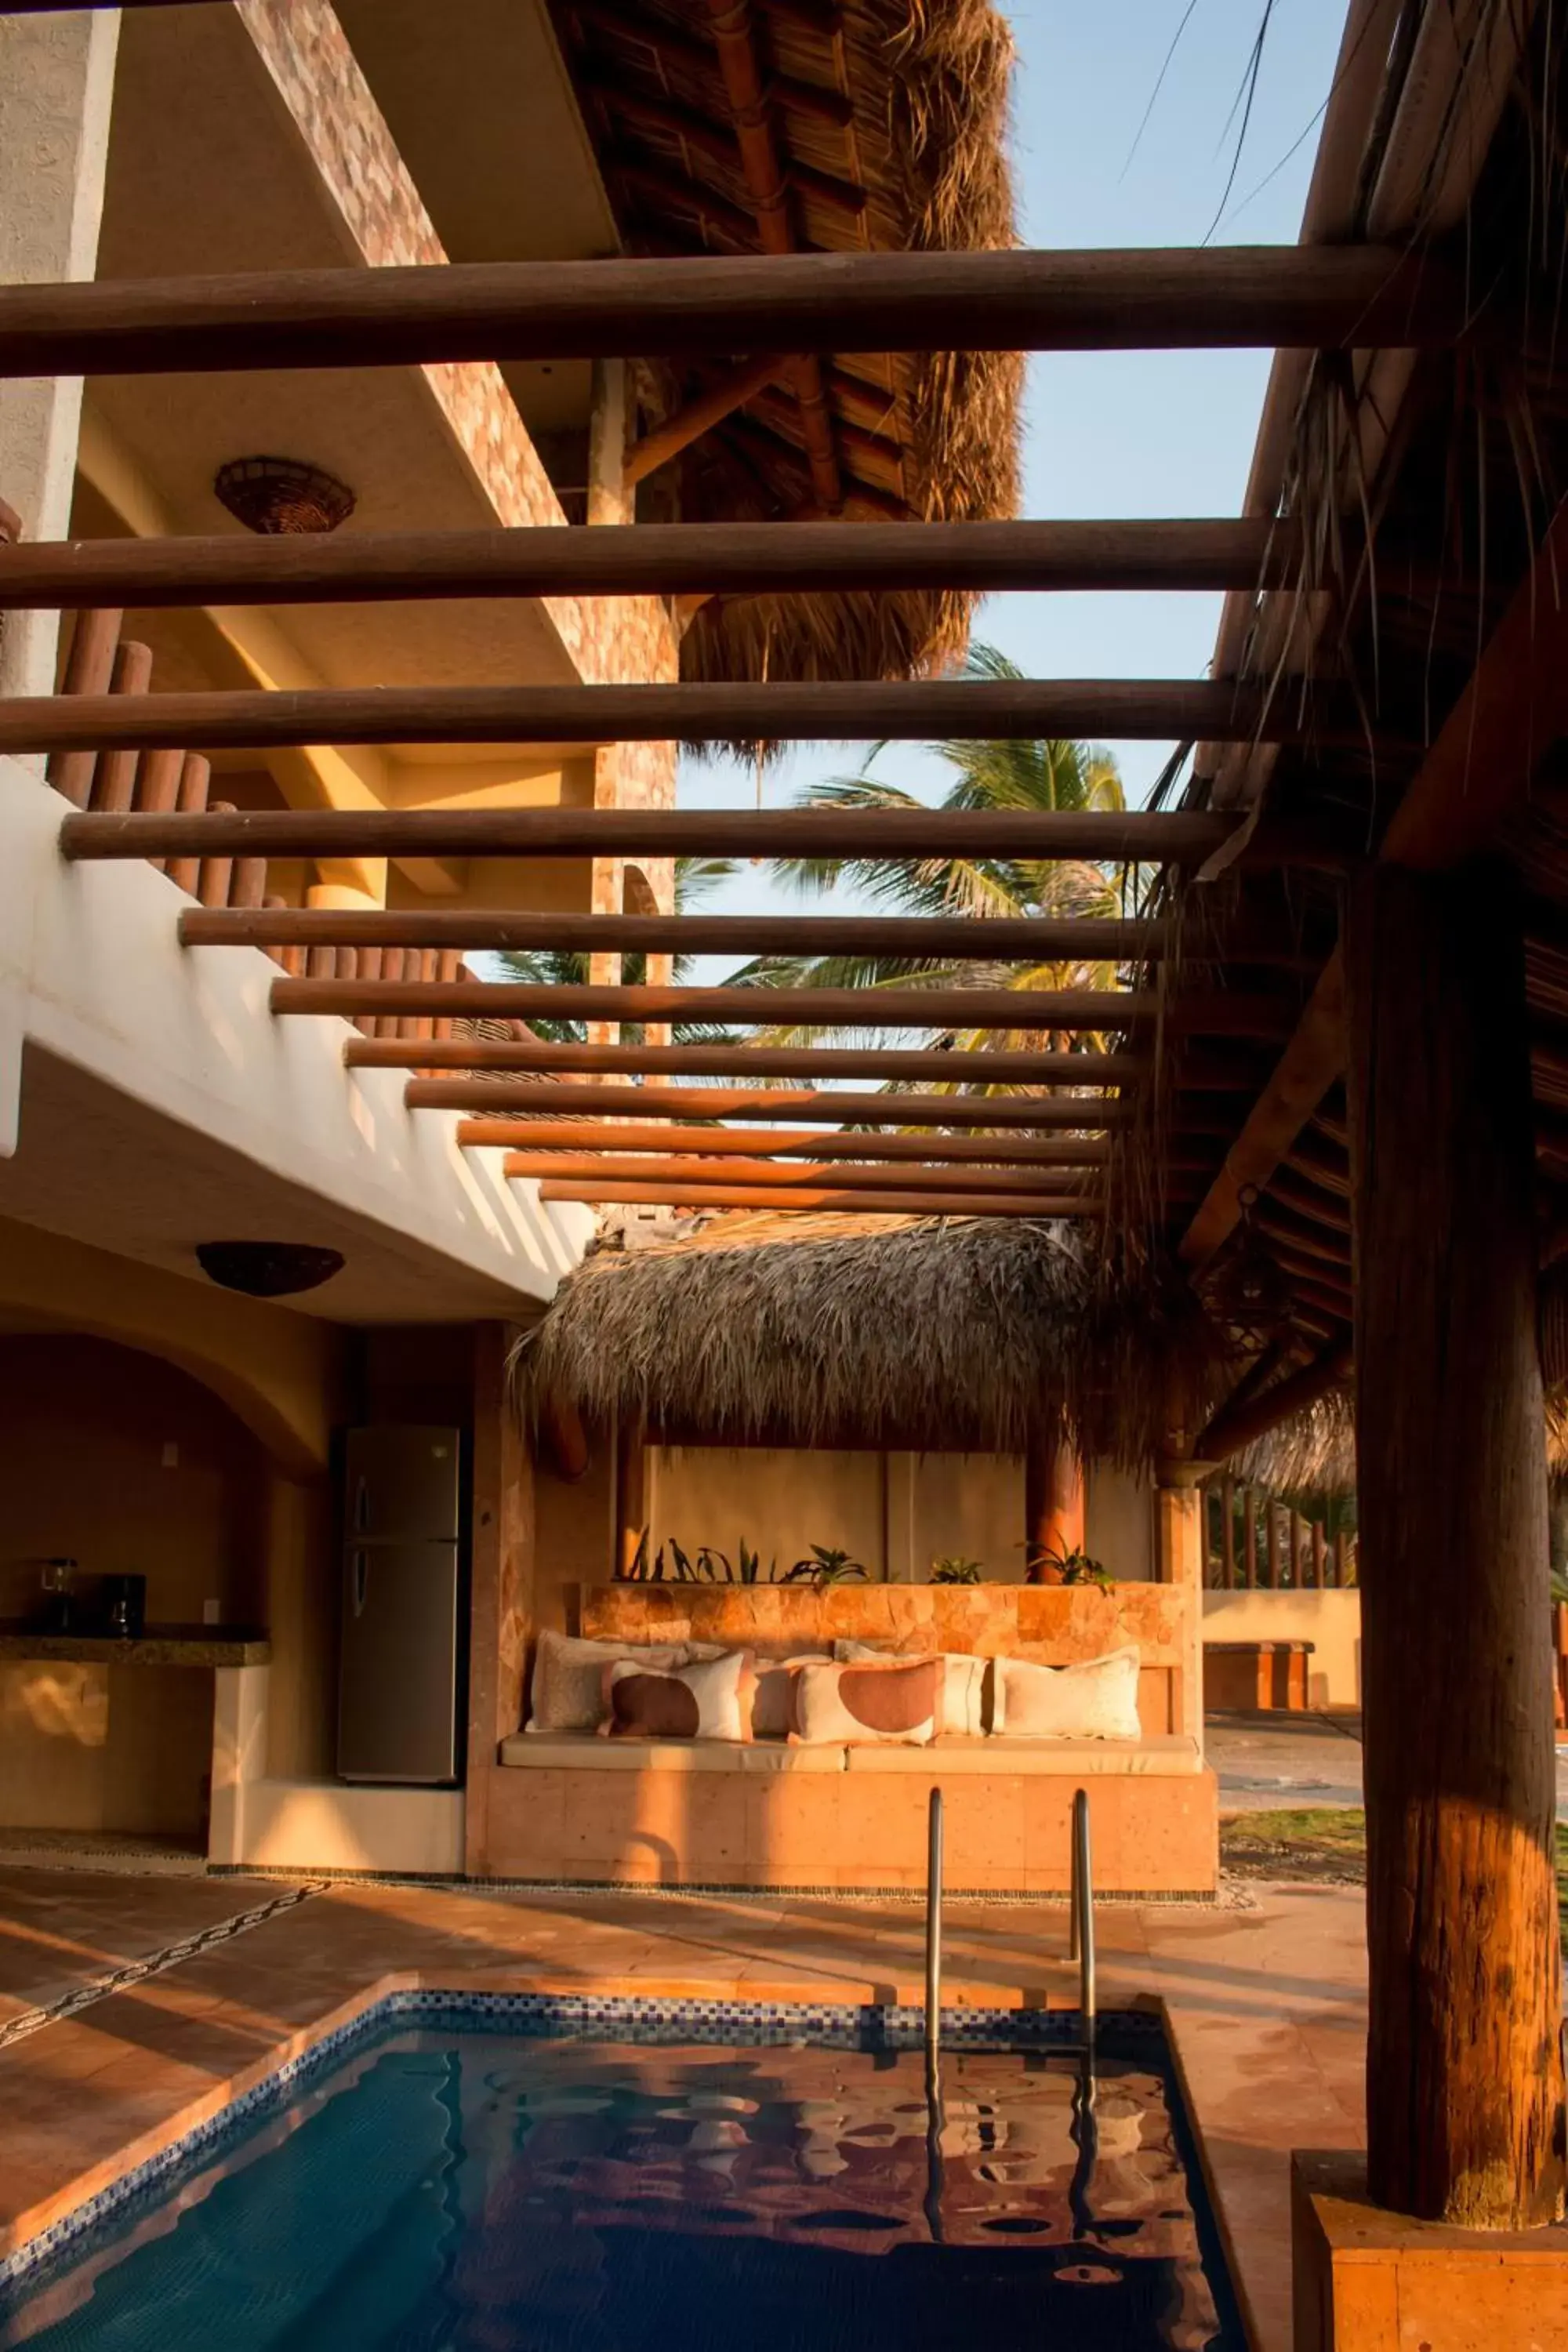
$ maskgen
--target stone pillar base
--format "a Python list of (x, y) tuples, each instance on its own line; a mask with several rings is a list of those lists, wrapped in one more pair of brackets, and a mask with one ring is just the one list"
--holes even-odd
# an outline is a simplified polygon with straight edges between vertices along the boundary
[(1366, 2196), (1364, 2156), (1344, 2152), (1297, 2152), (1292, 2158), (1293, 2352), (1556, 2352), (1568, 2344), (1568, 2225), (1511, 2234), (1469, 2231), (1405, 2218), (1373, 2206)]

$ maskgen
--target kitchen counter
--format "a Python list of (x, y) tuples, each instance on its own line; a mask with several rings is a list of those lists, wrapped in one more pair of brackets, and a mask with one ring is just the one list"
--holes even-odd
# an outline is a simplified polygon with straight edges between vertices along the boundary
[(14, 1622), (0, 1622), (0, 1663), (74, 1662), (121, 1666), (199, 1668), (208, 1670), (268, 1664), (272, 1655), (268, 1635), (251, 1628), (195, 1625), (151, 1625), (135, 1640), (88, 1633), (50, 1633)]

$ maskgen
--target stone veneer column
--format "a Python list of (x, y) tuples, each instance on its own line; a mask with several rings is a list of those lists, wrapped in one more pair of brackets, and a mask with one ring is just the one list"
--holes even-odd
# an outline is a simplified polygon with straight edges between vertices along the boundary
[[(90, 278), (94, 274), (101, 215), (120, 15), (117, 9), (0, 17), (0, 282), (30, 283)], [(0, 382), (0, 497), (17, 510), (27, 540), (65, 537), (68, 529), (82, 392), (80, 379)], [(41, 613), (8, 614), (0, 627), (0, 696), (47, 693), (54, 688), (58, 616)]]

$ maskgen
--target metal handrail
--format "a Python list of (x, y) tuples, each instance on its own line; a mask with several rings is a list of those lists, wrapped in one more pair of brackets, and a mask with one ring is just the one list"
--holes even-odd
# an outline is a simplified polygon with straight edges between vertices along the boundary
[(939, 2051), (942, 1979), (942, 1914), (943, 1864), (943, 1826), (942, 1794), (940, 1788), (931, 1789), (928, 1828), (928, 1862), (925, 1960), (925, 2041), (928, 2066), (934, 2066)]
[(1085, 2045), (1091, 2048), (1095, 2038), (1097, 2015), (1097, 1979), (1089, 1793), (1081, 1788), (1075, 1794), (1072, 1807), (1069, 1947), (1069, 1958), (1079, 1963), (1080, 1978), (1080, 2011)]

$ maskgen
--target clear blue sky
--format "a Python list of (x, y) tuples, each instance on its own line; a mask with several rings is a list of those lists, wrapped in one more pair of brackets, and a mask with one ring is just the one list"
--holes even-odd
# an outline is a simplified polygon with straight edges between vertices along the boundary
[[(1341, 0), (1274, 0), (1250, 120), (1227, 205), (1244, 83), (1267, 0), (1194, 0), (1156, 99), (1156, 86), (1188, 0), (1020, 0), (1010, 12), (1018, 50), (1013, 151), (1023, 236), (1035, 247), (1142, 246), (1295, 241), (1344, 16)], [(1037, 355), (1031, 362), (1025, 412), (1025, 512), (1033, 518), (1228, 514), (1239, 509), (1269, 363), (1268, 352)], [(1036, 676), (1202, 676), (1212, 652), (1220, 599), (1207, 594), (994, 597), (979, 611), (974, 630)], [(805, 747), (778, 760), (764, 779), (767, 803), (785, 805), (814, 778), (856, 772), (861, 746)], [(756, 778), (728, 761), (686, 761), (680, 782), (681, 805), (752, 805)], [(798, 906), (757, 868), (739, 877), (710, 905), (715, 911)], [(944, 772), (910, 748), (884, 752), (878, 772), (921, 794), (939, 794)], [(1142, 797), (1171, 746), (1115, 744), (1131, 799)], [(721, 967), (704, 958), (699, 976), (716, 979)]]

